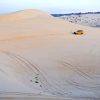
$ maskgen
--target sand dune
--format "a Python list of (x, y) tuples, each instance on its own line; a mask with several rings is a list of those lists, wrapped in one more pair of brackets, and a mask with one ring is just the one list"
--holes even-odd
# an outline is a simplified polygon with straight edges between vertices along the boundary
[(65, 20), (66, 21), (67, 21), (78, 24), (88, 26), (95, 27), (99, 27), (100, 29), (100, 14), (82, 14), (78, 15), (70, 15), (66, 16), (68, 15), (64, 16), (61, 16), (60, 18)]
[(0, 16), (0, 21), (12, 21), (26, 19), (33, 18), (41, 16), (50, 16), (46, 13), (38, 10), (34, 10), (30, 9), (29, 10), (25, 10), (19, 11), (9, 14), (5, 14)]
[[(15, 13), (2, 16), (0, 16), (0, 84), (0, 92), (1, 90), (0, 95), (2, 98), (2, 95), (7, 96), (6, 92), (9, 93), (28, 93), (36, 95), (42, 95), (56, 96), (73, 98), (87, 98), (86, 100), (89, 98), (100, 98), (100, 67), (99, 69), (100, 61), (100, 52), (99, 54), (100, 48), (100, 38), (99, 40), (100, 34), (100, 29), (92, 28), (84, 26), (78, 25), (63, 21), (59, 19), (53, 17), (43, 12), (36, 10), (27, 10), (25, 11), (17, 12)], [(80, 29), (84, 30), (85, 34), (80, 36), (73, 35), (72, 33), (79, 29)], [(17, 88), (14, 87), (16, 86)]]

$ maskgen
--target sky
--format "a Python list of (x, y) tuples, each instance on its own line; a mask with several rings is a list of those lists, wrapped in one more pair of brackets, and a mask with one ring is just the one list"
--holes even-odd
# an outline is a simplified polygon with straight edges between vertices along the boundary
[(98, 11), (100, 11), (100, 0), (0, 0), (0, 14), (3, 14), (17, 11), (27, 9), (37, 9), (47, 12), (51, 14), (68, 13), (83, 12), (90, 12), (95, 11), (93, 12)]

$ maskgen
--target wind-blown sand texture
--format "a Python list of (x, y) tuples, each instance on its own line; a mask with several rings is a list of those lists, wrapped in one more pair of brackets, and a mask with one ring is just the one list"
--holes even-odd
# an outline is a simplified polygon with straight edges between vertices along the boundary
[[(55, 18), (43, 12), (36, 10), (27, 10), (5, 15), (1, 15), (0, 18), (0, 97), (3, 98), (7, 97), (8, 99), (11, 97), (25, 97), (29, 99), (27, 100), (32, 100), (33, 97), (37, 100), (61, 100), (65, 99), (72, 100), (93, 100), (100, 97), (100, 28), (92, 28), (85, 26), (77, 25), (72, 23), (66, 22), (57, 18)], [(85, 34), (79, 36), (71, 34), (78, 29), (84, 30)], [(31, 97), (30, 99), (27, 97)]]

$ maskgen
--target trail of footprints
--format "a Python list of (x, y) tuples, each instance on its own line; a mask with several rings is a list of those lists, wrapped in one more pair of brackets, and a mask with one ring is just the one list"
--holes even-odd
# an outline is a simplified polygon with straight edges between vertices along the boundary
[[(49, 83), (47, 78), (39, 67), (39, 66), (33, 64), (28, 60), (19, 55), (0, 50), (5, 56), (6, 54), (6, 58), (7, 56), (9, 61), (10, 60), (15, 61), (11, 63), (13, 64), (9, 66), (7, 64), (6, 68), (7, 67), (14, 70), (11, 71), (15, 72), (11, 74), (13, 75), (22, 82), (28, 86), (34, 89), (43, 90), (41, 91), (52, 93), (50, 94), (59, 95), (69, 95), (67, 94), (71, 92), (70, 91), (66, 92), (67, 88), (67, 87), (62, 84), (60, 84), (58, 80), (57, 83), (57, 85), (53, 84), (51, 84)], [(76, 87), (74, 88), (79, 88), (79, 90), (84, 88), (84, 90), (90, 90), (88, 91), (100, 89), (100, 84), (98, 83), (97, 85), (94, 81), (88, 74), (81, 71), (72, 65), (66, 62), (60, 62), (60, 64), (64, 67), (66, 67), (66, 70), (70, 70), (70, 71), (75, 73), (75, 74), (80, 76), (84, 81), (86, 81), (87, 84), (88, 82), (86, 80), (91, 81), (91, 87), (90, 87), (87, 85), (81, 83), (77, 83), (77, 82), (73, 80), (73, 82), (70, 78), (70, 80), (66, 80), (66, 86), (68, 82), (69, 85)], [(61, 80), (59, 81), (64, 81), (65, 80)], [(1, 66), (0, 70), (2, 68)], [(17, 73), (16, 74), (16, 75), (13, 74)], [(15, 64), (16, 66), (13, 65)], [(3, 71), (5, 71), (4, 69)]]
[[(7, 60), (12, 60), (12, 64), (9, 66), (8, 64), (5, 68), (7, 67), (12, 70), (12, 75), (14, 76), (23, 83), (30, 87), (34, 88), (35, 89), (45, 90), (43, 91), (48, 90), (49, 84), (49, 83), (43, 74), (40, 68), (39, 67), (39, 66), (33, 64), (28, 60), (27, 59), (22, 57), (22, 56), (12, 53), (6, 51), (0, 50), (0, 52), (1, 52), (5, 55), (3, 56), (7, 56), (9, 59)], [(15, 65), (17, 66), (14, 66)], [(9, 75), (9, 72), (8, 73)]]
[(36, 84), (40, 84), (39, 86), (42, 87), (42, 84), (41, 84), (40, 83), (39, 74), (35, 74), (37, 75), (34, 77), (32, 77), (34, 78), (29, 81), (34, 84), (35, 83)]

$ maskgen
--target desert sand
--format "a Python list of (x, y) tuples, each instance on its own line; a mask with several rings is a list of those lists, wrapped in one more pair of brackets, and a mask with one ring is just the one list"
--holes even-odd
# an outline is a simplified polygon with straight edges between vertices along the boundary
[[(76, 24), (70, 23), (57, 18), (55, 18), (48, 14), (44, 12), (37, 10), (24, 10), (26, 11), (21, 11), (10, 14), (0, 16), (0, 98), (4, 98), (9, 100), (12, 98), (17, 100), (17, 97), (26, 97), (30, 100), (34, 99), (39, 100), (65, 100), (95, 100), (100, 98), (100, 28), (93, 28)], [(75, 35), (71, 33), (79, 29), (84, 30), (85, 35)]]
[(67, 21), (78, 24), (88, 26), (95, 27), (99, 27), (100, 29), (100, 14), (78, 14), (80, 15), (77, 14), (75, 15), (67, 15), (59, 17), (60, 18), (65, 20), (66, 21)]

